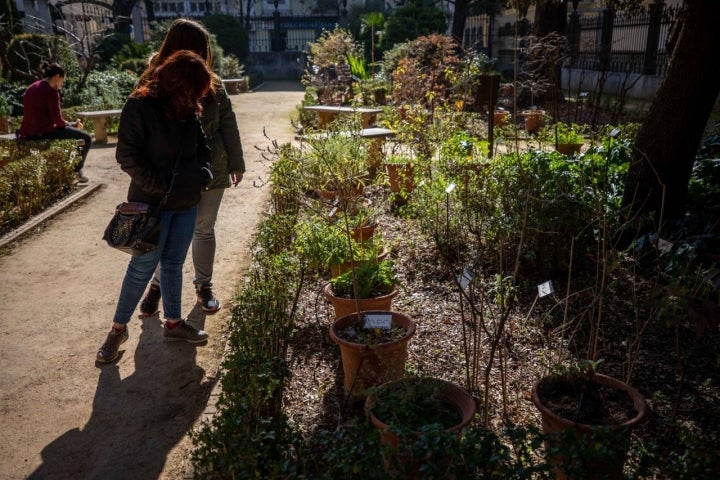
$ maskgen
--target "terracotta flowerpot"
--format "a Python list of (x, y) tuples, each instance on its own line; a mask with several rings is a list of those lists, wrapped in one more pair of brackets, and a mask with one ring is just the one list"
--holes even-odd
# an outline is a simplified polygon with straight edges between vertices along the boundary
[(383, 296), (365, 299), (354, 299), (335, 296), (332, 292), (331, 284), (327, 284), (323, 290), (324, 295), (333, 306), (336, 319), (357, 312), (359, 307), (361, 312), (373, 310), (377, 310), (390, 311), (393, 299), (400, 293), (396, 287), (393, 291)]
[(366, 313), (387, 313), (392, 315), (392, 324), (405, 329), (405, 334), (399, 340), (371, 345), (360, 344), (345, 340), (338, 336), (338, 332), (347, 328), (362, 320), (356, 312), (342, 317), (334, 321), (329, 330), (331, 339), (339, 345), (343, 367), (345, 391), (356, 400), (364, 399), (368, 388), (401, 378), (404, 373), (407, 356), (407, 344), (416, 331), (416, 323), (403, 313), (384, 311), (363, 312)]
[[(382, 385), (366, 399), (365, 408), (369, 415), (372, 424), (380, 434), (381, 444), (392, 447), (391, 457), (384, 457), (386, 470), (391, 478), (409, 470), (414, 478), (425, 478), (421, 469), (423, 461), (415, 458), (409, 453), (409, 448), (421, 435), (421, 428), (436, 421), (445, 415), (437, 412), (454, 410), (455, 423), (443, 424), (445, 432), (460, 436), (473, 419), (476, 411), (476, 401), (466, 390), (450, 382), (434, 378), (402, 378)], [(422, 411), (424, 415), (411, 425), (396, 424), (388, 418), (380, 418), (375, 414), (383, 400), (382, 392), (386, 389), (393, 389), (403, 393), (399, 396), (414, 404), (384, 406), (385, 411), (395, 407), (409, 411)], [(439, 459), (435, 456), (431, 456), (428, 461), (449, 463), (452, 459), (448, 457)], [(403, 411), (389, 416), (393, 418), (402, 418)], [(428, 398), (438, 398), (439, 402), (429, 401)], [(419, 397), (413, 403), (413, 393)], [(395, 470), (400, 465), (403, 472)], [(415, 391), (414, 385), (419, 386)], [(398, 435), (398, 431), (404, 432)]]
[(9, 117), (4, 116), (0, 116), (0, 134), (12, 133), (10, 131), (10, 124)]
[(507, 122), (510, 116), (510, 112), (503, 110), (496, 110), (493, 115), (493, 121), (495, 126), (499, 127), (503, 127)]
[(561, 153), (568, 156), (573, 155), (579, 153), (583, 145), (582, 143), (576, 144), (568, 144), (558, 143), (556, 146), (556, 150)]
[(358, 242), (362, 242), (368, 240), (372, 238), (377, 227), (377, 223), (372, 223), (364, 226), (356, 227), (350, 229), (350, 234), (352, 239)]
[[(546, 406), (541, 399), (541, 391), (543, 383), (548, 381), (549, 377), (545, 377), (536, 382), (532, 390), (532, 401), (541, 413), (542, 427), (543, 433), (550, 435), (546, 444), (548, 451), (553, 450), (568, 451), (560, 434), (566, 430), (574, 430), (580, 438), (586, 438), (589, 445), (593, 443), (592, 434), (602, 426), (617, 434), (612, 445), (606, 445), (602, 457), (588, 459), (583, 468), (587, 469), (582, 473), (582, 478), (590, 480), (598, 480), (602, 479), (611, 480), (624, 478), (622, 472), (628, 451), (617, 447), (629, 439), (630, 430), (644, 420), (647, 410), (644, 398), (638, 391), (620, 380), (604, 375), (595, 373), (593, 377), (593, 382), (603, 387), (607, 387), (623, 393), (627, 396), (627, 402), (632, 404), (635, 415), (621, 423), (610, 425), (593, 425), (575, 422), (559, 415)], [(558, 480), (564, 480), (569, 478), (563, 468), (563, 464), (568, 462), (563, 456), (550, 454), (549, 459)], [(611, 449), (617, 450), (609, 453)]]
[(536, 133), (542, 128), (544, 124), (544, 120), (545, 112), (541, 110), (529, 110), (523, 112), (522, 115), (525, 120), (525, 130), (529, 133)]
[(388, 175), (392, 194), (393, 201), (397, 203), (404, 203), (407, 199), (409, 193), (413, 191), (415, 187), (414, 174), (414, 164), (410, 163), (398, 164), (392, 163), (385, 164), (386, 171)]

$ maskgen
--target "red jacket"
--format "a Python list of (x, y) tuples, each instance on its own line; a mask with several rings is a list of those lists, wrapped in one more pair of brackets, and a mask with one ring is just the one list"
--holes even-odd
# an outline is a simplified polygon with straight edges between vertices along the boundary
[(59, 92), (43, 80), (38, 80), (29, 86), (26, 91), (23, 98), (23, 118), (21, 126), (18, 132), (18, 137), (34, 137), (46, 135), (57, 128), (64, 127), (69, 123), (62, 116), (60, 108), (60, 97)]

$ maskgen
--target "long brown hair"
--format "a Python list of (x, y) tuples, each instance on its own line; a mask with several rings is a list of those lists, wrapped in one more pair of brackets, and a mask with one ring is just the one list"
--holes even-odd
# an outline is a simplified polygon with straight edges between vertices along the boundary
[(173, 21), (168, 30), (158, 51), (150, 58), (148, 66), (141, 76), (139, 82), (140, 85), (147, 81), (155, 69), (174, 53), (181, 50), (189, 50), (197, 54), (204, 59), (212, 76), (212, 81), (210, 92), (214, 94), (217, 87), (221, 84), (221, 80), (212, 70), (213, 59), (210, 44), (210, 34), (202, 25), (195, 21), (184, 18), (178, 18)]
[(155, 98), (164, 104), (166, 114), (171, 118), (181, 120), (187, 119), (194, 115), (200, 115), (202, 109), (200, 101), (209, 91), (212, 83), (212, 73), (203, 58), (196, 53), (188, 50), (181, 50), (172, 54), (159, 65), (147, 74), (147, 80), (139, 85), (131, 95), (135, 97), (148, 97)]

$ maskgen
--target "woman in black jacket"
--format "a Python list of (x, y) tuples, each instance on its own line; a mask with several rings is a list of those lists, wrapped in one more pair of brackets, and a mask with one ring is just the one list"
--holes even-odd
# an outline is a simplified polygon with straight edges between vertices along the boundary
[(131, 257), (122, 285), (111, 330), (97, 354), (97, 361), (103, 363), (114, 361), (119, 356), (119, 346), (128, 339), (127, 325), (157, 265), (161, 264), (161, 288), (163, 292), (164, 321), (164, 336), (166, 340), (177, 340), (198, 343), (207, 340), (207, 333), (187, 324), (181, 317), (182, 269), (193, 234), (201, 190), (213, 180), (209, 167), (210, 154), (200, 122), (201, 107), (200, 101), (210, 89), (212, 75), (203, 59), (195, 53), (183, 49), (175, 53), (150, 72), (151, 81), (139, 86), (131, 95), (122, 110), (116, 153), (116, 158), (121, 167), (131, 178), (127, 200), (162, 206), (160, 215), (162, 224), (158, 248), (144, 255)]
[[(215, 227), (219, 210), (225, 189), (239, 184), (245, 171), (245, 166), (240, 136), (236, 117), (229, 97), (219, 77), (213, 73), (213, 84), (210, 91), (202, 100), (203, 111), (201, 119), (211, 152), (211, 167), (214, 177), (213, 181), (201, 194), (191, 252), (195, 274), (193, 279), (199, 304), (207, 315), (216, 313), (222, 305), (213, 292), (213, 271), (216, 248)], [(177, 18), (171, 25), (158, 51), (150, 58), (150, 68), (160, 63), (175, 51), (182, 50), (190, 50), (203, 57), (210, 69), (213, 63), (209, 32), (198, 22), (184, 18)], [(141, 316), (151, 316), (158, 312), (159, 302), (161, 298), (160, 283), (160, 273), (157, 269), (146, 295), (140, 306)], [(144, 74), (139, 81), (140, 85), (147, 80)]]

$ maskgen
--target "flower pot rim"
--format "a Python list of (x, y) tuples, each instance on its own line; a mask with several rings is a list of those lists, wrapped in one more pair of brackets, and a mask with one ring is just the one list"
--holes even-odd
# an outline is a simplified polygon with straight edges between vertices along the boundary
[[(383, 389), (394, 384), (404, 383), (409, 381), (428, 380), (441, 384), (446, 392), (450, 391), (462, 397), (461, 401), (463, 405), (458, 405), (458, 403), (450, 402), (461, 411), (462, 418), (458, 423), (444, 429), (449, 432), (458, 433), (470, 423), (474, 417), (477, 407), (475, 399), (466, 389), (450, 381), (439, 378), (426, 376), (424, 377), (405, 377), (387, 382), (377, 387), (377, 390)], [(365, 409), (371, 419), (371, 423), (380, 431), (383, 432), (393, 428), (380, 419), (374, 414), (373, 409), (377, 400), (377, 395), (374, 391), (366, 398), (365, 405)], [(466, 410), (463, 406), (470, 406)]]
[[(348, 314), (334, 320), (329, 329), (331, 339), (337, 344), (353, 348), (363, 348), (374, 349), (380, 347), (392, 345), (403, 342), (407, 342), (416, 333), (416, 323), (406, 314), (400, 312), (377, 310), (366, 310), (368, 311), (355, 312)], [(405, 325), (401, 325), (406, 329), (405, 335), (401, 338), (390, 342), (386, 342), (372, 345), (361, 344), (344, 340), (337, 335), (337, 330), (344, 327), (344, 324), (355, 320), (358, 315), (368, 313), (388, 313), (393, 315), (393, 321), (395, 321), (396, 317), (405, 320)]]
[[(332, 285), (329, 281), (322, 290), (328, 300), (331, 298), (343, 300), (350, 301), (354, 302), (356, 300), (353, 296), (352, 298), (335, 296), (332, 290)], [(395, 285), (392, 291), (386, 294), (378, 296), (367, 298), (362, 298), (357, 300), (380, 299), (384, 299), (388, 297), (392, 297), (396, 296), (399, 292), (397, 285)]]
[(608, 427), (615, 430), (633, 426), (641, 422), (646, 417), (647, 411), (647, 405), (642, 395), (638, 390), (622, 381), (604, 374), (594, 373), (593, 380), (602, 385), (613, 388), (626, 391), (633, 403), (636, 415), (621, 424), (609, 425), (593, 425), (574, 422), (557, 414), (551, 410), (540, 400), (538, 390), (541, 383), (549, 378), (556, 377), (559, 375), (546, 375), (537, 380), (533, 386), (531, 393), (531, 400), (538, 410), (543, 414), (562, 424), (567, 428), (575, 428), (581, 431), (590, 432), (600, 427)]

